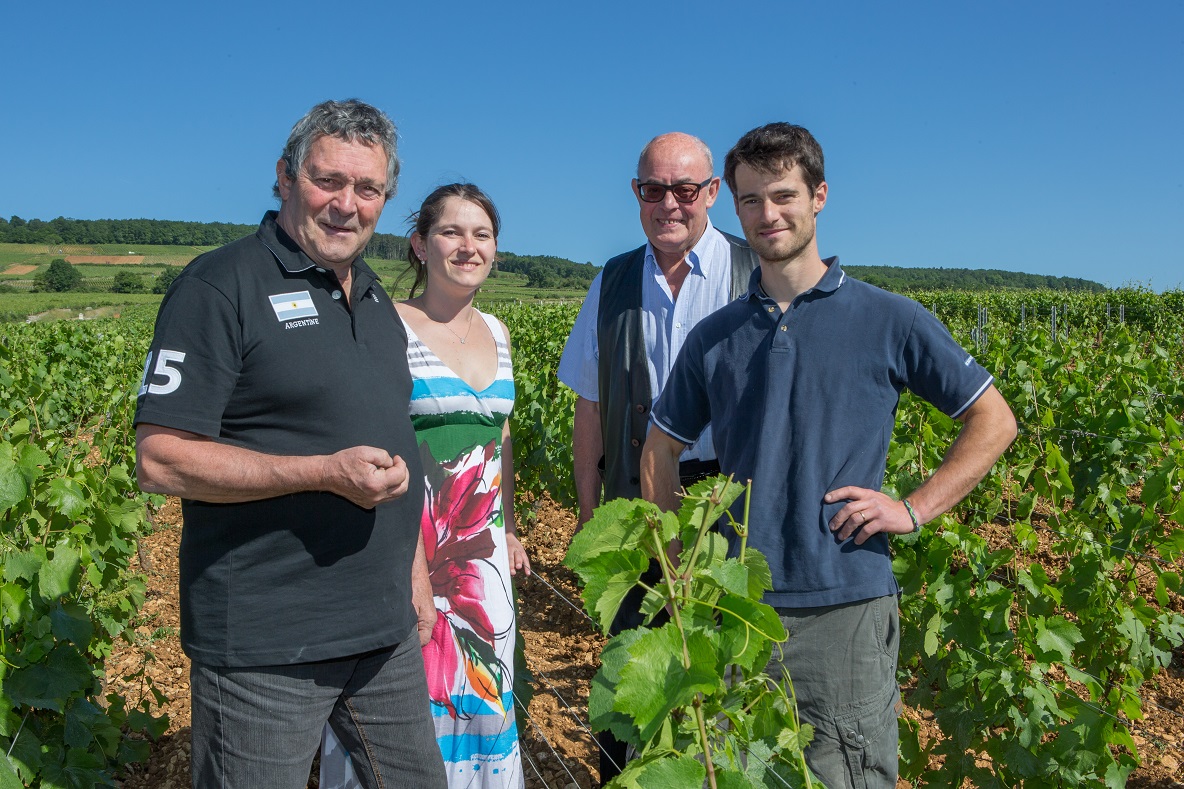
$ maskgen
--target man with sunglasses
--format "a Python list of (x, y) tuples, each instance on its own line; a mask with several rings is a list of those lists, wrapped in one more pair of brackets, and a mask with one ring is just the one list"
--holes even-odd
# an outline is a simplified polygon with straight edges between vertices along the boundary
[[(657, 136), (642, 149), (632, 186), (647, 244), (611, 259), (593, 282), (567, 341), (558, 371), (559, 379), (576, 392), (573, 450), (580, 526), (587, 522), (602, 499), (640, 498), (640, 461), (652, 405), (660, 395), (681, 346), (692, 326), (745, 291), (757, 259), (744, 240), (719, 232), (711, 223), (707, 213), (719, 194), (720, 178), (714, 177), (711, 151), (701, 140), (680, 132)], [(679, 472), (685, 486), (719, 471), (709, 429), (682, 454)], [(607, 732), (601, 735), (601, 781), (606, 784), (624, 764), (624, 747)], [(625, 599), (612, 628), (615, 633), (642, 624), (640, 586)]]

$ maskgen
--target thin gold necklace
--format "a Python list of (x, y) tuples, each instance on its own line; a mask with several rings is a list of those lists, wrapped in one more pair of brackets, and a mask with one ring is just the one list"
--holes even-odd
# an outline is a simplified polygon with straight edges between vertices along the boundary
[(425, 315), (433, 322), (443, 326), (459, 340), (460, 344), (466, 344), (468, 335), (471, 331), (472, 318), (475, 310), (471, 306), (468, 319), (466, 331), (463, 336), (454, 331), (451, 327), (449, 322), (438, 321), (425, 311)]

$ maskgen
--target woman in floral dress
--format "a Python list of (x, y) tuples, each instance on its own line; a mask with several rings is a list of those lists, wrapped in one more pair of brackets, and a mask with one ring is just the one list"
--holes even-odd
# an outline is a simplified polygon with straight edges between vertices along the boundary
[[(408, 332), (408, 361), (413, 380), (411, 412), (426, 476), (426, 499), (421, 525), (437, 617), (431, 636), (423, 651), (437, 740), (443, 754), (450, 788), (515, 789), (524, 785), (512, 693), (516, 626), (510, 575), (530, 572), (529, 560), (516, 536), (513, 512), (513, 468), (508, 420), (514, 398), (508, 331), (502, 322), (475, 309), (472, 298), (491, 271), (500, 222), (494, 203), (474, 185), (453, 184), (436, 189), (413, 217), (409, 257), (416, 276), (410, 299), (396, 306)], [(322, 789), (352, 786), (336, 745), (327, 734), (322, 754)]]

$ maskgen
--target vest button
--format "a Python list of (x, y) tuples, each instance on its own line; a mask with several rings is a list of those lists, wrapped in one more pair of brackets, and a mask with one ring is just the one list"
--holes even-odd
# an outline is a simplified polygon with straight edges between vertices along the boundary
[(634, 447), (636, 447), (640, 446), (640, 442), (638, 438), (633, 438), (630, 443)]
[(638, 485), (640, 481), (638, 477), (630, 477), (630, 483), (634, 485)]
[(639, 414), (644, 414), (648, 408), (643, 404), (638, 404), (634, 407)]

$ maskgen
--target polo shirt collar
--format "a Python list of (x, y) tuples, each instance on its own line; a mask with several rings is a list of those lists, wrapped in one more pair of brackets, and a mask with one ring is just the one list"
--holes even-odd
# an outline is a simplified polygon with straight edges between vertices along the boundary
[[(806, 291), (802, 295), (815, 291), (830, 293), (835, 291), (846, 281), (846, 275), (839, 264), (838, 256), (822, 259), (828, 269), (816, 285)], [(753, 271), (750, 280), (747, 294), (744, 297), (748, 299), (754, 298), (759, 299), (766, 297), (760, 284), (761, 280), (761, 268), (759, 264)]]
[[(277, 222), (278, 211), (267, 211), (262, 221), (256, 235), (273, 254), (282, 267), (289, 273), (300, 273), (319, 266), (309, 258), (299, 245)], [(363, 286), (358, 292), (364, 293), (371, 283), (379, 279), (360, 256), (353, 262), (353, 279), (356, 287)]]

